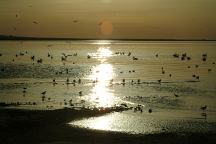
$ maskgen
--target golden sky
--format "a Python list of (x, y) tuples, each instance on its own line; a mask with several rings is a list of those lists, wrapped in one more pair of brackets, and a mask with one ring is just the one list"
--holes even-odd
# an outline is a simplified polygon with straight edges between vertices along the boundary
[(179, 39), (216, 39), (216, 0), (0, 0), (0, 34), (9, 35), (16, 35), (42, 37), (59, 37), (82, 38), (117, 38), (152, 39), (159, 38), (164, 39), (168, 38)]

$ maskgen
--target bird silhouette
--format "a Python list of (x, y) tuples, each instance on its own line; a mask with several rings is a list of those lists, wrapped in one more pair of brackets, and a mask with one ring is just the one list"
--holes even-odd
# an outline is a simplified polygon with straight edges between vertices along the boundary
[(179, 97), (179, 95), (175, 93), (174, 94), (175, 97)]
[(33, 21), (34, 24), (38, 24), (38, 22), (37, 21)]
[(46, 91), (45, 91), (40, 94), (44, 95), (46, 94)]
[(79, 96), (82, 96), (82, 91), (79, 91)]
[(149, 109), (148, 112), (151, 113), (152, 113), (152, 109)]
[(203, 111), (207, 109), (207, 106), (206, 105), (199, 108), (202, 110), (203, 110)]

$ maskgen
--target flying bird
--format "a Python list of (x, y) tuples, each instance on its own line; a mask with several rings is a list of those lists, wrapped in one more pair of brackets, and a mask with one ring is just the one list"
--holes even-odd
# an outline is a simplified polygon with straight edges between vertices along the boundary
[(77, 23), (79, 21), (77, 20), (73, 20), (74, 23)]
[(36, 21), (33, 21), (34, 24), (40, 24)]

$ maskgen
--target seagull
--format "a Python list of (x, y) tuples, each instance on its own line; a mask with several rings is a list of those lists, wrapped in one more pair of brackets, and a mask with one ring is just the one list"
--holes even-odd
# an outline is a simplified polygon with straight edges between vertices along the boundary
[(129, 52), (128, 55), (129, 57), (131, 54), (131, 52)]
[(138, 58), (134, 57), (133, 56), (133, 60), (138, 60)]
[(149, 109), (148, 112), (151, 113), (152, 113), (152, 109)]
[(158, 57), (158, 54), (154, 55), (157, 57)]
[(46, 94), (46, 91), (45, 91), (40, 94), (44, 95)]
[(191, 57), (187, 57), (187, 60), (191, 60)]
[(34, 24), (38, 24), (38, 22), (37, 21), (33, 21)]
[(204, 107), (203, 105), (200, 109), (204, 111), (204, 110), (208, 109), (207, 108), (206, 104)]
[(174, 94), (175, 97), (179, 97), (179, 95), (175, 93)]
[(34, 62), (35, 57), (36, 56), (31, 56), (31, 58)]
[(206, 61), (206, 57), (203, 57), (202, 60), (205, 61)]
[(66, 81), (67, 84), (69, 84), (69, 78), (67, 78)]
[(77, 23), (79, 21), (77, 20), (73, 20), (74, 23)]
[(42, 99), (43, 102), (45, 100), (45, 96), (43, 94)]
[(82, 91), (79, 91), (79, 96), (82, 96)]

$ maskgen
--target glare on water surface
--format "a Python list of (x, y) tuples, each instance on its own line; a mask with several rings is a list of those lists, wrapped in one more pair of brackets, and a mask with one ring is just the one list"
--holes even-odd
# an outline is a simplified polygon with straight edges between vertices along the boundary
[(107, 45), (111, 44), (111, 42), (107, 40), (101, 40), (94, 42), (91, 44), (102, 45)]
[(95, 84), (91, 91), (90, 96), (90, 101), (95, 102), (98, 107), (102, 107), (109, 106), (113, 105), (114, 101), (114, 96), (112, 92), (109, 88), (110, 80), (112, 80), (114, 76), (113, 67), (111, 64), (105, 63), (106, 59), (112, 55), (112, 51), (109, 50), (109, 47), (106, 47), (100, 46), (97, 51), (97, 59), (102, 63), (98, 65), (94, 67), (93, 66), (92, 74), (88, 77), (92, 80), (95, 81)]
[(93, 120), (95, 121), (91, 121), (89, 124), (89, 127), (96, 129), (98, 129), (105, 130), (110, 129), (110, 124), (112, 120), (112, 119), (105, 117), (98, 117), (100, 118)]
[(109, 48), (111, 47), (100, 47), (98, 50), (98, 54), (99, 58), (103, 58), (110, 57), (112, 54), (112, 52)]
[(112, 51), (111, 51), (109, 46), (106, 46), (109, 44), (107, 44), (101, 43), (103, 44), (99, 44), (99, 46), (96, 52), (94, 53), (89, 53), (90, 56), (92, 56), (102, 63), (105, 63), (108, 58), (112, 56), (113, 52), (112, 54)]
[[(161, 131), (163, 127), (170, 123), (165, 120), (185, 120), (185, 119), (201, 121), (215, 121), (215, 59), (214, 50), (215, 45), (192, 43), (182, 45), (182, 44), (171, 43), (165, 44), (146, 43), (124, 44), (106, 41), (100, 41), (89, 45), (76, 42), (66, 43), (58, 41), (51, 46), (49, 46), (51, 42), (24, 42), (21, 44), (13, 42), (3, 44), (0, 58), (1, 62), (1, 101), (6, 102), (20, 102), (24, 108), (41, 109), (56, 109), (64, 107), (87, 108), (91, 108), (95, 107), (99, 109), (125, 103), (130, 107), (135, 108), (138, 104), (145, 105), (142, 113), (131, 110), (124, 112), (118, 112), (74, 122), (70, 125), (94, 129), (141, 133)], [(184, 60), (173, 58), (172, 54), (177, 53), (181, 54), (185, 52), (193, 58), (190, 60)], [(203, 52), (208, 54), (208, 58), (205, 63), (200, 59)], [(203, 112), (200, 107), (206, 105), (209, 107), (206, 111), (206, 117), (202, 116)], [(200, 81), (195, 81), (192, 74), (200, 75)], [(68, 56), (65, 62), (60, 60), (63, 54)], [(178, 125), (171, 125), (169, 128), (179, 130)], [(48, 91), (44, 96), (46, 100), (42, 100), (42, 91)], [(36, 63), (38, 58), (43, 58), (43, 63)], [(167, 73), (161, 74), (161, 66)], [(199, 128), (195, 124), (195, 130), (205, 127), (201, 125)], [(133, 56), (139, 57), (136, 61), (131, 58)], [(153, 111), (151, 114), (147, 112), (150, 107)], [(31, 58), (34, 54), (36, 58), (34, 62)], [(126, 82), (125, 85), (121, 84), (124, 78)], [(161, 84), (157, 83), (160, 78), (162, 80)], [(127, 56), (128, 52), (132, 52), (131, 56)], [(185, 130), (192, 127), (186, 125)], [(52, 60), (47, 54), (53, 56)], [(165, 123), (160, 123), (162, 118)], [(140, 84), (136, 83), (139, 78)], [(121, 56), (121, 52), (126, 53)], [(194, 66), (199, 63), (199, 67)], [(180, 97), (175, 97), (176, 93)], [(154, 56), (158, 53), (159, 57)], [(25, 94), (23, 91), (26, 87)], [(69, 83), (66, 82), (69, 78)]]

